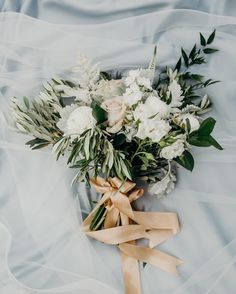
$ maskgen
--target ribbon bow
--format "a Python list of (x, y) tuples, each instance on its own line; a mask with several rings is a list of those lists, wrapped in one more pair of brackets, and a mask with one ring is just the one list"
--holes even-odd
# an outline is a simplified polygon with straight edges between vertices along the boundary
[[(136, 184), (127, 180), (122, 185), (122, 181), (116, 177), (105, 179), (99, 177), (90, 181), (95, 190), (103, 195), (101, 199), (96, 206), (84, 221), (83, 224), (86, 234), (91, 237), (107, 244), (117, 245), (121, 252), (122, 258), (122, 269), (124, 277), (126, 294), (141, 294), (140, 277), (138, 261), (149, 263), (171, 274), (177, 275), (177, 266), (183, 263), (183, 261), (160, 251), (152, 248), (170, 238), (172, 235), (177, 234), (180, 229), (177, 215), (175, 213), (157, 212), (147, 212), (133, 211), (131, 203), (143, 195), (144, 190), (135, 188)], [(106, 211), (103, 229), (96, 231), (91, 231), (90, 228), (95, 212), (103, 205), (106, 207)], [(149, 239), (149, 247), (145, 247), (136, 245), (136, 240), (143, 238)]]

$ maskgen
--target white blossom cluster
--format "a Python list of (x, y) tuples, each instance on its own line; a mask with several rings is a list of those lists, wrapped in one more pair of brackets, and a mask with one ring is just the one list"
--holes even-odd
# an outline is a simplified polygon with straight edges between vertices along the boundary
[[(54, 85), (45, 84), (46, 91), (39, 94), (40, 105), (47, 105), (49, 112), (53, 106), (58, 113), (57, 121), (53, 112), (52, 116), (55, 121), (55, 127), (59, 130), (52, 133), (58, 136), (67, 137), (72, 144), (82, 136), (86, 131), (100, 128), (111, 144), (113, 144), (113, 137), (123, 134), (127, 143), (135, 141), (144, 142), (149, 146), (154, 146), (157, 151), (155, 156), (166, 161), (169, 168), (158, 181), (151, 186), (151, 193), (160, 196), (172, 190), (176, 179), (172, 172), (171, 165), (172, 160), (181, 157), (190, 147), (187, 138), (192, 132), (196, 132), (200, 128), (201, 122), (199, 114), (207, 109), (210, 103), (206, 94), (198, 105), (185, 102), (185, 90), (181, 84), (178, 70), (167, 69), (166, 80), (165, 84), (160, 87), (155, 87), (153, 62), (146, 70), (141, 68), (129, 70), (126, 76), (116, 79), (107, 78), (102, 75), (97, 66), (92, 64), (85, 56), (80, 56), (79, 63), (74, 70), (74, 78), (71, 83), (66, 82), (59, 79), (54, 79)], [(14, 99), (14, 111), (21, 129), (28, 131), (30, 127), (24, 122), (25, 114)], [(57, 96), (62, 99), (73, 98), (73, 103), (62, 105), (57, 100)], [(107, 118), (101, 123), (94, 114), (94, 112), (105, 114)], [(149, 161), (151, 155), (142, 151)], [(37, 137), (45, 139), (42, 135)]]
[[(189, 148), (186, 138), (185, 132), (192, 132), (198, 129), (200, 125), (200, 119), (196, 114), (201, 108), (194, 106), (186, 108), (182, 108), (184, 96), (181, 86), (178, 82), (178, 76), (176, 71), (168, 70), (169, 80), (165, 94), (165, 98), (162, 97), (162, 93), (153, 88), (153, 71), (149, 69), (133, 69), (129, 71), (127, 76), (120, 79), (113, 79), (109, 80), (101, 79), (97, 79), (97, 71), (92, 70), (95, 76), (90, 75), (90, 79), (82, 77), (82, 84), (79, 79), (77, 83), (84, 86), (76, 89), (68, 87), (64, 87), (64, 93), (70, 96), (75, 96), (79, 106), (73, 105), (63, 108), (60, 112), (61, 119), (57, 123), (58, 128), (66, 135), (70, 135), (73, 139), (77, 136), (79, 137), (83, 132), (94, 127), (97, 123), (92, 114), (91, 101), (94, 99), (100, 103), (101, 108), (107, 112), (107, 132), (112, 134), (119, 133), (123, 133), (127, 136), (127, 141), (132, 141), (135, 137), (143, 140), (147, 139), (154, 143), (158, 143), (162, 142), (159, 154), (160, 157), (170, 161), (175, 158), (182, 155), (185, 150)], [(169, 191), (173, 188), (173, 182), (177, 179), (170, 172), (167, 176), (152, 186), (151, 193), (159, 195)], [(183, 134), (179, 135), (173, 136), (173, 125), (177, 125), (183, 130)], [(170, 136), (171, 140), (164, 140)], [(87, 63), (90, 69), (91, 64)], [(86, 75), (90, 70), (86, 70)], [(208, 99), (205, 95), (204, 99)]]

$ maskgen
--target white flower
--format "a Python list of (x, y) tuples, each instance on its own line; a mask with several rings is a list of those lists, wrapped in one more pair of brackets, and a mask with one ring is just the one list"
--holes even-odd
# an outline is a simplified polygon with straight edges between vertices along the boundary
[(166, 118), (168, 116), (169, 112), (169, 107), (165, 102), (161, 101), (159, 97), (153, 96), (149, 96), (145, 102), (146, 103), (139, 104), (135, 109), (133, 113), (134, 115), (134, 119), (137, 120), (144, 121), (154, 116), (160, 119), (162, 118)]
[(153, 195), (155, 195), (159, 198), (160, 198), (165, 195), (168, 194), (174, 189), (175, 185), (176, 178), (174, 174), (170, 173), (161, 180), (149, 186), (149, 193)]
[(135, 104), (139, 101), (140, 101), (143, 95), (143, 94), (140, 90), (138, 86), (137, 85), (137, 89), (135, 89), (127, 88), (125, 93), (123, 95), (123, 97), (122, 95), (124, 101), (127, 106), (131, 106)]
[(124, 119), (126, 114), (126, 106), (122, 98), (121, 97), (117, 97), (115, 98), (109, 99), (104, 101), (101, 105), (101, 106), (108, 114), (108, 124), (110, 128), (107, 129), (108, 132), (114, 133), (118, 132), (121, 128), (123, 124)]
[(68, 91), (64, 93), (67, 94), (69, 96), (74, 96), (76, 101), (78, 101), (82, 102), (87, 103), (91, 102), (90, 91), (87, 89), (76, 88), (74, 89), (68, 90)]
[(164, 120), (160, 120), (160, 119), (153, 117), (155, 118), (144, 120), (146, 121), (141, 121), (138, 126), (138, 131), (136, 135), (138, 137), (141, 139), (149, 138), (154, 142), (158, 143), (165, 135), (167, 135), (171, 128), (169, 124), (169, 123)]
[(183, 138), (178, 138), (175, 142), (170, 145), (163, 148), (162, 149), (160, 153), (160, 157), (164, 158), (168, 160), (172, 160), (172, 159), (177, 157), (181, 155), (182, 155), (183, 151), (184, 153), (185, 147), (185, 140), (184, 142)]
[(78, 56), (77, 60), (76, 67), (73, 68), (73, 72), (75, 73), (75, 77), (73, 79), (76, 84), (80, 85), (81, 88), (89, 88), (93, 87), (96, 82), (97, 82), (99, 78), (100, 72), (98, 68), (98, 64), (93, 64), (89, 58), (83, 54), (79, 53)]
[(211, 102), (208, 96), (206, 95), (204, 95), (201, 101), (200, 106), (200, 111), (199, 109), (198, 113), (201, 114), (208, 112), (210, 110)]
[(121, 79), (119, 80), (100, 80), (95, 89), (94, 95), (95, 94), (102, 97), (104, 100), (116, 97), (122, 95), (124, 91), (124, 84), (122, 80)]
[(177, 70), (174, 71), (170, 68), (168, 68), (167, 73), (170, 80), (171, 81), (175, 80), (177, 76), (178, 72)]
[(195, 115), (188, 113), (183, 113), (185, 114), (180, 114), (174, 117), (173, 120), (176, 124), (183, 128), (187, 131), (187, 120), (188, 120), (190, 128), (190, 132), (192, 132), (199, 129), (200, 125), (199, 121)]
[(135, 70), (130, 70), (126, 79), (125, 80), (125, 84), (128, 86), (133, 85), (131, 84), (135, 83), (140, 86), (144, 86), (145, 88), (150, 89), (151, 88), (153, 75), (152, 71), (148, 69), (137, 69)]
[(178, 107), (182, 105), (182, 101), (184, 97), (183, 95), (182, 97), (182, 90), (180, 86), (177, 82), (178, 81), (174, 80), (169, 84), (168, 89), (168, 90), (171, 95), (171, 101), (170, 106), (173, 107)]
[(198, 112), (202, 109), (201, 108), (193, 104), (190, 104), (188, 105), (182, 109), (181, 108), (181, 113), (187, 113), (194, 112)]
[(92, 110), (90, 107), (86, 106), (79, 106), (72, 104), (74, 105), (67, 106), (63, 108), (60, 112), (61, 119), (59, 120), (57, 124), (58, 128), (64, 132), (64, 135), (67, 135), (74, 139), (79, 136), (85, 131), (94, 127), (96, 123), (96, 121), (93, 116), (92, 114)]
[(85, 88), (86, 89), (76, 88), (70, 88), (71, 89), (67, 89), (65, 92), (66, 95), (69, 96), (75, 97), (76, 102), (77, 101), (80, 101), (85, 103), (89, 103), (91, 101), (90, 92), (89, 90)]
[(151, 85), (152, 85), (153, 74), (151, 70), (147, 69), (138, 69), (136, 70), (131, 70), (128, 72), (128, 76), (126, 77), (124, 81), (127, 87), (126, 91), (123, 95), (124, 100), (126, 104), (126, 105), (131, 106), (135, 104), (139, 101), (141, 100), (146, 89), (152, 89)]

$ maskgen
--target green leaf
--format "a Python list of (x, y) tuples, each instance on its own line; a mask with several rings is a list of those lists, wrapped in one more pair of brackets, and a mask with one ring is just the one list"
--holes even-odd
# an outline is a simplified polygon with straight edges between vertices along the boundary
[(204, 51), (203, 52), (206, 54), (211, 54), (216, 52), (220, 50), (213, 48), (206, 48), (202, 50)]
[(223, 147), (211, 136), (209, 136), (208, 139), (212, 146), (213, 146), (219, 150), (223, 150)]
[(215, 35), (216, 30), (214, 30), (209, 37), (207, 41), (207, 44), (210, 44), (214, 41)]
[(203, 75), (195, 74), (191, 74), (191, 78), (197, 81), (201, 82), (204, 77)]
[(196, 44), (195, 44), (191, 51), (189, 55), (189, 58), (193, 59), (195, 55), (196, 51)]
[(47, 143), (43, 143), (36, 145), (33, 147), (32, 146), (32, 150), (35, 150), (43, 148), (48, 146), (50, 143), (49, 142)]
[(25, 144), (31, 146), (29, 147), (33, 149), (31, 150), (39, 149), (47, 146), (51, 143), (49, 141), (42, 139), (38, 138), (34, 138), (36, 139), (33, 139), (25, 143)]
[(207, 147), (211, 146), (211, 144), (208, 139), (209, 136), (201, 136), (201, 137), (196, 135), (194, 136), (189, 137), (188, 142), (192, 145), (199, 147)]
[(205, 63), (205, 59), (203, 57), (199, 57), (199, 58), (194, 59), (194, 64), (200, 64)]
[(155, 71), (156, 65), (156, 61), (157, 57), (156, 59), (157, 53), (157, 47), (155, 44), (153, 55), (151, 60), (150, 61), (148, 69)]
[(25, 106), (29, 109), (30, 107), (29, 101), (27, 97), (25, 95), (23, 98)]
[(192, 171), (194, 167), (194, 159), (192, 155), (189, 151), (185, 150), (182, 155), (174, 159), (174, 161), (175, 161), (188, 170)]
[(213, 85), (213, 84), (221, 82), (218, 80), (214, 81), (210, 81), (207, 86)]
[(123, 134), (119, 134), (115, 136), (114, 139), (114, 145), (115, 147), (119, 147), (123, 145), (126, 141), (126, 136)]
[(187, 117), (186, 121), (186, 125), (187, 131), (189, 134), (191, 130), (191, 127), (189, 119)]
[(92, 109), (92, 113), (94, 117), (97, 121), (99, 123), (103, 123), (107, 118), (107, 114), (105, 110), (101, 108), (99, 104), (95, 101), (94, 100), (91, 104)]
[(111, 78), (109, 74), (107, 72), (103, 71), (101, 72), (100, 73), (100, 77), (105, 80), (110, 80)]
[(90, 137), (91, 139), (90, 133), (88, 133), (85, 138), (84, 144), (84, 148), (85, 156), (87, 160), (90, 158), (90, 148), (89, 150), (90, 144)]
[(123, 160), (120, 160), (120, 161), (122, 172), (128, 179), (132, 180), (132, 176), (131, 176), (130, 172), (127, 167)]
[(104, 205), (100, 206), (99, 206), (94, 215), (92, 221), (90, 225), (90, 230), (94, 231), (99, 229), (101, 226), (105, 218), (106, 212), (107, 214), (107, 211)]
[(202, 46), (206, 46), (206, 41), (202, 34), (200, 32), (200, 43)]
[(210, 117), (208, 118), (203, 121), (202, 122), (199, 128), (196, 132), (201, 136), (205, 136), (211, 134), (212, 130), (213, 131), (216, 121), (214, 118)]
[(69, 156), (67, 162), (67, 164), (71, 163), (77, 154), (78, 149), (78, 145), (76, 143), (73, 147), (73, 148), (70, 155)]
[(145, 152), (145, 155), (148, 160), (152, 161), (156, 160), (155, 159), (152, 153)]
[(186, 53), (183, 48), (181, 48), (181, 51), (185, 64), (187, 68), (189, 64), (188, 60), (188, 57)]
[(194, 135), (189, 137), (188, 142), (192, 145), (200, 147), (207, 147), (212, 146), (220, 150), (223, 150), (222, 146), (210, 135), (200, 135), (196, 134)]
[(174, 72), (176, 69), (179, 73), (181, 66), (182, 62), (182, 58), (180, 57), (174, 69)]
[(108, 163), (109, 170), (111, 170), (113, 166), (114, 162), (114, 155), (112, 152), (111, 154), (107, 153), (109, 154)]

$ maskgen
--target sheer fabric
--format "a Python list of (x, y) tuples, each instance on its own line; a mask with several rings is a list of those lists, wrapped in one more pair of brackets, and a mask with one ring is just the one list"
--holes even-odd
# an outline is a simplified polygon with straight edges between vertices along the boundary
[(31, 151), (23, 144), (28, 138), (13, 132), (9, 110), (9, 99), (13, 96), (23, 96), (34, 97), (40, 89), (42, 82), (54, 76), (68, 76), (75, 62), (78, 49), (100, 64), (102, 69), (121, 69), (143, 66), (147, 64), (152, 53), (154, 44), (158, 44), (158, 68), (166, 64), (173, 65), (179, 56), (181, 46), (189, 48), (198, 40), (198, 32), (209, 33), (214, 28), (218, 29), (215, 44), (220, 50), (217, 54), (210, 56), (207, 64), (195, 69), (195, 73), (202, 72), (207, 76), (222, 81), (206, 90), (213, 99), (214, 108), (211, 114), (217, 119), (215, 136), (224, 147), (224, 151), (220, 152), (211, 148), (194, 150), (196, 161), (195, 170), (191, 173), (179, 168), (177, 188), (166, 198), (160, 200), (146, 193), (136, 204), (138, 209), (178, 212), (182, 227), (180, 233), (160, 246), (162, 250), (175, 255), (187, 262), (179, 268), (180, 277), (173, 277), (149, 265), (141, 269), (143, 293), (148, 294), (161, 293), (165, 294), (234, 293), (235, 286), (236, 236), (235, 230), (236, 224), (235, 212), (236, 202), (235, 164), (236, 122), (235, 116), (236, 68), (235, 48), (236, 42), (236, 18), (209, 14), (190, 10), (164, 10), (159, 12), (142, 14), (113, 20), (94, 25), (56, 25), (20, 14), (7, 12), (0, 14), (0, 90), (1, 113), (0, 118), (0, 176), (1, 182), (0, 197), (0, 236), (1, 240), (0, 253), (0, 285), (1, 293), (115, 293), (123, 293), (123, 283), (118, 250), (114, 247), (105, 245), (87, 238), (80, 227), (83, 212), (88, 212), (90, 208), (88, 196), (94, 199), (97, 195), (88, 190), (82, 185), (71, 187), (70, 183), (73, 171), (69, 170), (63, 159), (57, 163), (49, 150)]

